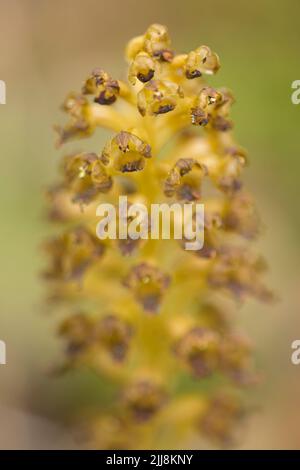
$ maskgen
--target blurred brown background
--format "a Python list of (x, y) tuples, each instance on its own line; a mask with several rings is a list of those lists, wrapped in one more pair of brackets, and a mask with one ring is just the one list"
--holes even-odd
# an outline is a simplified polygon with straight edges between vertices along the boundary
[[(233, 90), (237, 100), (233, 114), (236, 138), (249, 150), (251, 165), (247, 173), (248, 186), (255, 195), (266, 230), (259, 247), (270, 264), (269, 282), (281, 300), (270, 307), (251, 302), (241, 311), (240, 321), (256, 345), (257, 362), (264, 375), (264, 381), (254, 393), (257, 409), (241, 439), (242, 448), (300, 448), (300, 367), (290, 365), (291, 341), (300, 338), (300, 318), (299, 231), (300, 227), (299, 194), (299, 139), (300, 107), (291, 104), (291, 83), (300, 77), (299, 43), (300, 35), (299, 24), (300, 4), (298, 0), (288, 0), (276, 3), (270, 0), (212, 0), (116, 1), (89, 0), (0, 0), (0, 78), (7, 83), (7, 104), (0, 107), (1, 182), (0, 190), (1, 222), (1, 297), (0, 338), (7, 343), (7, 365), (0, 368), (0, 448), (70, 447), (75, 445), (60, 427), (71, 410), (99, 401), (109, 393), (90, 374), (80, 373), (58, 379), (48, 378), (47, 372), (60, 356), (60, 346), (54, 335), (57, 318), (48, 315), (42, 303), (43, 287), (37, 275), (44, 265), (38, 247), (50, 229), (43, 217), (43, 189), (54, 180), (60, 153), (54, 149), (53, 123), (63, 121), (58, 108), (67, 91), (79, 89), (82, 81), (95, 66), (101, 66), (117, 77), (124, 78), (125, 71), (123, 53), (126, 40), (143, 32), (150, 23), (159, 22), (168, 25), (176, 51), (186, 51), (206, 43), (220, 55), (222, 67), (214, 81), (216, 85), (226, 85)], [(99, 149), (102, 142), (99, 133)]]

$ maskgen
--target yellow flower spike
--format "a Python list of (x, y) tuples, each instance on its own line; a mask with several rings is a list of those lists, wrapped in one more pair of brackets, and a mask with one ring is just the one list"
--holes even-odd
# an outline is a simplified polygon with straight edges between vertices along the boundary
[[(61, 180), (47, 193), (50, 219), (63, 227), (61, 234), (44, 244), (50, 261), (44, 276), (49, 280), (49, 304), (57, 310), (69, 308), (69, 315), (60, 326), (59, 333), (65, 347), (66, 362), (63, 369), (86, 367), (100, 376), (98, 413), (90, 419), (87, 434), (94, 449), (152, 449), (188, 447), (206, 439), (218, 446), (231, 445), (235, 427), (244, 415), (243, 388), (257, 382), (250, 344), (235, 328), (231, 315), (249, 295), (267, 302), (273, 297), (261, 280), (266, 268), (264, 261), (250, 250), (248, 240), (256, 237), (261, 228), (252, 199), (243, 187), (243, 172), (247, 163), (247, 153), (236, 144), (232, 131), (231, 107), (234, 102), (233, 94), (227, 88), (212, 88), (205, 79), (219, 70), (219, 57), (205, 45), (187, 53), (174, 54), (167, 27), (155, 23), (128, 43), (125, 54), (128, 64), (127, 81), (116, 80), (100, 68), (95, 68), (85, 81), (80, 93), (69, 93), (62, 107), (68, 118), (66, 125), (57, 127), (60, 145), (74, 139), (88, 138), (98, 127), (111, 133), (102, 149), (69, 153), (61, 165)], [(174, 203), (180, 208), (188, 207), (187, 222), (193, 231), (171, 240), (164, 239), (162, 222), (156, 231), (152, 215), (153, 203), (167, 206)], [(116, 214), (114, 226), (117, 239), (100, 240), (96, 235), (99, 221), (97, 209), (101, 203), (110, 203)], [(136, 219), (131, 212), (119, 213), (120, 196), (127, 196), (127, 210), (137, 203), (147, 208), (140, 224), (142, 238), (130, 238)], [(198, 220), (196, 206), (204, 203), (204, 221), (200, 222), (205, 234), (202, 249), (187, 252), (187, 242), (195, 246)], [(105, 404), (100, 393), (104, 380), (115, 391)], [(170, 220), (172, 239), (180, 224), (185, 228), (185, 222)], [(124, 231), (125, 224), (128, 237), (123, 239)]]

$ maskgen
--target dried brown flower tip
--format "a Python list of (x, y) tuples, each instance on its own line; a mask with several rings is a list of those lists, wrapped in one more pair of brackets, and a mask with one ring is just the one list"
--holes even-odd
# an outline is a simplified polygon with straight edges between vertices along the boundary
[(129, 73), (128, 77), (130, 82), (134, 85), (136, 83), (136, 79), (143, 83), (150, 81), (153, 77), (155, 72), (156, 66), (154, 59), (150, 55), (145, 52), (141, 52), (137, 54), (129, 69)]
[(133, 254), (138, 248), (141, 243), (141, 242), (139, 239), (135, 240), (128, 237), (127, 239), (122, 239), (118, 240), (118, 245), (119, 249), (123, 256), (129, 256)]
[(215, 260), (208, 278), (211, 286), (215, 288), (222, 288), (226, 289), (234, 295), (238, 300), (243, 300), (247, 294), (258, 298), (262, 300), (269, 300), (271, 294), (264, 286), (259, 278), (259, 274), (266, 269), (261, 257), (256, 256), (246, 251), (241, 247), (223, 247), (222, 251), (218, 257)]
[(173, 55), (170, 49), (171, 43), (167, 28), (165, 26), (158, 24), (154, 24), (149, 27), (145, 34), (144, 39), (144, 47), (146, 51), (152, 56), (168, 62), (172, 60)]
[(218, 236), (217, 230), (214, 229), (216, 228), (208, 228), (207, 225), (204, 225), (204, 244), (202, 249), (197, 252), (197, 256), (201, 258), (211, 259), (216, 257), (219, 249), (220, 247), (220, 236)]
[(109, 141), (104, 148), (101, 156), (101, 160), (105, 166), (111, 162), (116, 170), (122, 172), (133, 172), (142, 170), (145, 165), (145, 158), (151, 158), (151, 146), (135, 135), (129, 132), (122, 131)]
[(185, 74), (188, 79), (193, 79), (199, 77), (203, 74), (215, 74), (220, 67), (219, 59), (217, 54), (212, 52), (209, 47), (205, 46), (200, 46), (195, 50), (190, 52), (187, 56), (185, 67)]
[(96, 67), (93, 71), (90, 77), (86, 81), (83, 87), (82, 92), (85, 94), (89, 94), (96, 95), (94, 101), (101, 105), (109, 105), (115, 102), (120, 91), (120, 87), (118, 81), (111, 78), (107, 73), (100, 69)]
[(160, 269), (147, 263), (141, 263), (138, 265), (133, 267), (124, 281), (124, 285), (132, 291), (137, 301), (141, 304), (145, 311), (152, 313), (156, 313), (158, 310), (164, 293), (170, 283), (170, 277), (162, 272)]
[(176, 196), (178, 200), (187, 201), (192, 201), (199, 200), (201, 196), (200, 189), (202, 180), (207, 171), (206, 167), (195, 160), (190, 158), (181, 158), (176, 163), (168, 175), (165, 181), (164, 190), (165, 195), (168, 197)]
[(112, 179), (108, 174), (103, 164), (98, 156), (93, 153), (82, 153), (66, 157), (64, 164), (64, 173), (67, 187), (73, 192), (74, 196), (73, 201), (83, 203), (89, 203), (98, 193), (105, 193), (111, 189), (112, 185)]
[(213, 88), (209, 87), (204, 87), (194, 101), (193, 105), (191, 109), (191, 116), (192, 124), (195, 125), (206, 126), (212, 117), (212, 114), (217, 107), (222, 101), (222, 94), (218, 91)]
[(179, 358), (183, 360), (191, 371), (194, 376), (198, 378), (203, 378), (215, 372), (219, 365), (220, 343), (220, 336), (215, 332), (205, 328), (198, 327), (191, 330), (179, 340), (179, 341), (175, 346), (175, 351)]
[(126, 322), (122, 320), (115, 315), (110, 314), (110, 315), (105, 316), (98, 322), (96, 324), (92, 333), (93, 341), (106, 349), (114, 360), (118, 362), (124, 361), (128, 352), (130, 341), (133, 331), (132, 327)]
[(241, 385), (248, 385), (256, 381), (256, 376), (253, 371), (251, 353), (252, 349), (248, 340), (241, 336), (233, 335), (229, 335), (222, 340), (221, 351), (221, 364), (220, 366), (223, 372), (229, 376), (233, 381)]
[(124, 361), (128, 352), (131, 337), (133, 331), (131, 326), (126, 322), (113, 315), (107, 315), (99, 320), (95, 317), (83, 313), (79, 313), (71, 316), (63, 321), (59, 329), (59, 333), (67, 343), (67, 347), (66, 352), (69, 358), (72, 362), (76, 359), (87, 359), (89, 354), (95, 354), (99, 355), (100, 351), (106, 351), (113, 361), (120, 363)]
[(169, 36), (167, 29), (165, 26), (157, 24), (152, 24), (148, 29), (145, 34), (132, 39), (127, 46), (126, 51), (126, 56), (129, 61), (134, 60), (137, 55), (142, 52), (146, 52), (150, 57), (154, 58), (163, 62), (168, 62), (172, 61), (173, 57), (173, 53), (170, 47), (171, 42)]
[(91, 319), (86, 315), (82, 313), (78, 313), (64, 320), (59, 329), (59, 335), (63, 337), (67, 342), (67, 355), (72, 358), (74, 358), (84, 353), (87, 348), (90, 344), (90, 340), (91, 334), (93, 330), (93, 323)]
[(144, 422), (150, 420), (160, 409), (166, 401), (166, 394), (161, 386), (151, 381), (146, 380), (142, 380), (130, 385), (124, 395), (125, 402), (126, 406), (137, 422)]
[(235, 192), (232, 197), (225, 203), (223, 219), (223, 225), (225, 230), (232, 231), (239, 234), (248, 239), (254, 238), (258, 235), (260, 228), (260, 220), (252, 200), (248, 194), (241, 193), (237, 196)]
[(205, 436), (221, 445), (228, 445), (232, 444), (233, 438), (233, 431), (237, 423), (241, 421), (245, 414), (240, 399), (235, 395), (227, 393), (221, 393), (210, 400), (206, 410), (200, 420), (200, 427), (201, 431)]
[(93, 235), (84, 227), (78, 227), (64, 233), (60, 236), (51, 240), (45, 244), (45, 250), (50, 254), (51, 268), (45, 273), (47, 278), (57, 280), (61, 279), (67, 281), (79, 279), (81, 278), (88, 267), (94, 262), (101, 258), (104, 252), (104, 247), (97, 237)]
[(57, 145), (59, 146), (71, 139), (76, 138), (82, 138), (86, 137), (90, 135), (94, 132), (94, 126), (91, 121), (89, 114), (90, 105), (87, 99), (82, 95), (74, 93), (70, 93), (67, 97), (62, 106), (63, 110), (70, 115), (70, 120), (64, 127), (58, 126), (53, 127), (59, 135), (59, 139)]
[(191, 116), (192, 124), (195, 125), (206, 126), (209, 122), (211, 128), (218, 131), (223, 132), (230, 130), (232, 127), (232, 122), (228, 118), (231, 106), (234, 101), (231, 93), (227, 90), (216, 90), (210, 87), (204, 87), (194, 101), (191, 110)]
[(244, 337), (232, 334), (225, 334), (203, 326), (198, 326), (193, 328), (181, 337), (175, 345), (174, 350), (176, 354), (183, 362), (194, 376), (198, 378), (206, 377), (217, 372), (221, 372), (226, 375), (233, 381), (240, 385), (248, 385), (256, 381), (256, 376), (253, 371), (250, 344)]
[(233, 95), (230, 90), (224, 88), (219, 90), (222, 96), (222, 100), (216, 104), (215, 110), (212, 114), (211, 127), (217, 131), (224, 132), (228, 131), (232, 129), (233, 125), (232, 121), (228, 118), (231, 108), (235, 101)]
[[(126, 238), (119, 238), (117, 241), (118, 248), (123, 256), (130, 256), (134, 254), (141, 246), (145, 242), (140, 238), (136, 238), (129, 236)], [(118, 234), (122, 225), (126, 224), (127, 230), (127, 234), (131, 235), (130, 234), (130, 224), (135, 218), (127, 212), (125, 217), (123, 213), (120, 218), (119, 211), (116, 210), (117, 214), (116, 221), (116, 227)], [(149, 233), (151, 229), (151, 218), (145, 214), (140, 220), (142, 225), (145, 230)], [(127, 200), (127, 205), (128, 211), (132, 206), (132, 202), (129, 200)]]
[(153, 115), (165, 114), (175, 109), (179, 99), (183, 97), (182, 91), (178, 85), (174, 83), (169, 81), (156, 80), (152, 80), (148, 82), (138, 94), (138, 108), (142, 116), (145, 116), (146, 114)]

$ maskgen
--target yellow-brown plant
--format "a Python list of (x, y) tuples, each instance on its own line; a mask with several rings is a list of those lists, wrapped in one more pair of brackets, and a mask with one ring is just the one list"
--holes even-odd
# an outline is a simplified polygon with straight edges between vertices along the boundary
[[(244, 415), (241, 388), (256, 381), (249, 342), (236, 330), (232, 311), (248, 294), (266, 300), (270, 294), (260, 281), (260, 274), (266, 268), (263, 260), (252, 252), (250, 246), (259, 231), (258, 219), (250, 196), (245, 192), (241, 178), (247, 159), (245, 151), (234, 142), (229, 114), (234, 100), (230, 90), (212, 88), (205, 83), (204, 77), (216, 73), (220, 66), (218, 56), (204, 45), (186, 54), (174, 55), (166, 27), (154, 23), (144, 34), (130, 41), (126, 49), (126, 58), (129, 64), (128, 81), (115, 80), (101, 69), (95, 69), (85, 82), (80, 93), (69, 93), (62, 107), (70, 119), (64, 127), (57, 127), (60, 144), (76, 139), (90, 137), (99, 126), (111, 130), (113, 134), (101, 151), (72, 153), (63, 159), (61, 183), (49, 191), (50, 217), (61, 224), (62, 232), (45, 244), (51, 262), (46, 272), (52, 299), (68, 307), (69, 314), (60, 326), (59, 333), (66, 345), (66, 368), (88, 367), (115, 385), (110, 403), (101, 403), (101, 383), (99, 379), (99, 406), (90, 424), (91, 446), (101, 448), (173, 448), (204, 445), (203, 438), (221, 445), (231, 443), (233, 425)], [(199, 201), (205, 204), (205, 242), (202, 251), (185, 251), (183, 242), (176, 240), (99, 240), (96, 235), (96, 208), (100, 202), (118, 203), (119, 195), (127, 195), (129, 203), (140, 202), (146, 205), (165, 202), (193, 203)]]

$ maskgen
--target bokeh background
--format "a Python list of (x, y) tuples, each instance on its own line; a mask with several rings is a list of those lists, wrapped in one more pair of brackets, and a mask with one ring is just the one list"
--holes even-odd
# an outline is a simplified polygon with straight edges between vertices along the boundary
[[(259, 247), (270, 265), (268, 280), (279, 300), (269, 307), (251, 301), (240, 311), (240, 322), (256, 346), (256, 360), (265, 380), (253, 392), (257, 408), (240, 438), (240, 448), (300, 448), (300, 366), (293, 366), (290, 361), (292, 340), (300, 338), (300, 314), (299, 233), (300, 107), (291, 103), (291, 82), (300, 78), (299, 29), (300, 4), (298, 0), (275, 2), (271, 0), (159, 0), (144, 1), (128, 0), (0, 0), (0, 78), (7, 83), (7, 104), (0, 107), (1, 184), (0, 189), (1, 222), (0, 313), (0, 338), (7, 343), (7, 366), (0, 366), (0, 448), (51, 448), (80, 446), (64, 428), (67, 416), (78, 409), (106, 399), (109, 393), (92, 374), (80, 372), (57, 379), (48, 375), (61, 356), (61, 346), (54, 335), (58, 318), (49, 314), (43, 303), (43, 286), (38, 274), (43, 268), (43, 258), (38, 247), (51, 230), (45, 219), (43, 193), (46, 186), (54, 181), (61, 152), (54, 149), (53, 124), (63, 120), (58, 108), (67, 91), (79, 89), (82, 81), (95, 66), (100, 66), (121, 79), (125, 73), (123, 51), (128, 39), (143, 32), (153, 21), (168, 25), (176, 51), (188, 51), (201, 44), (207, 44), (220, 55), (222, 66), (213, 84), (226, 85), (233, 90), (237, 101), (233, 111), (236, 138), (248, 149), (251, 163), (246, 176), (248, 186), (255, 195), (265, 228)], [(99, 149), (103, 141), (99, 133)]]

